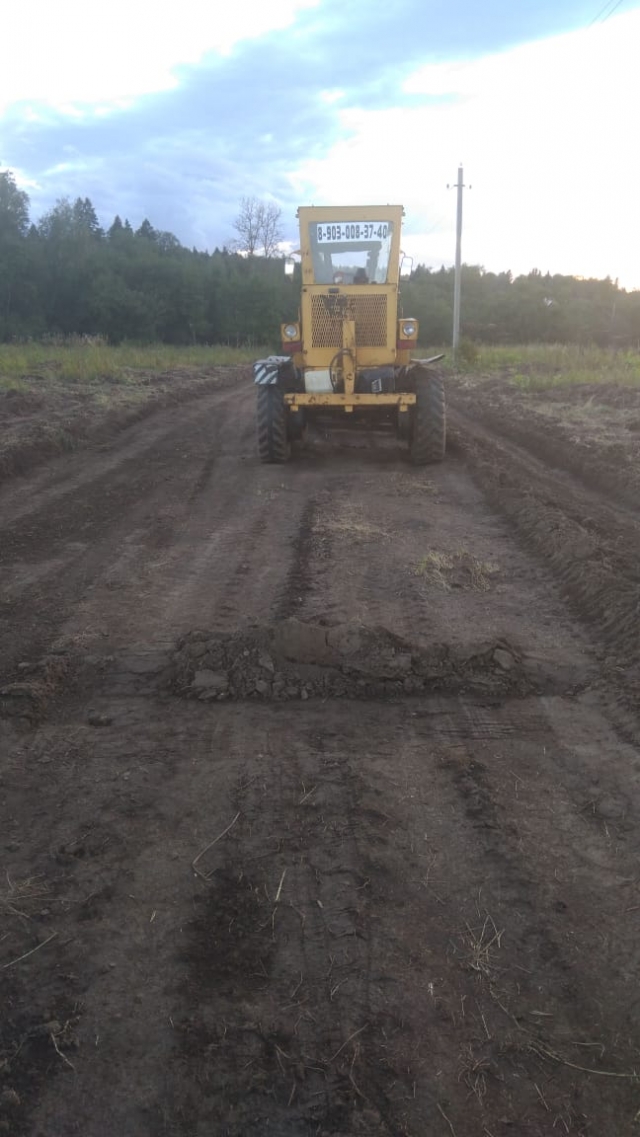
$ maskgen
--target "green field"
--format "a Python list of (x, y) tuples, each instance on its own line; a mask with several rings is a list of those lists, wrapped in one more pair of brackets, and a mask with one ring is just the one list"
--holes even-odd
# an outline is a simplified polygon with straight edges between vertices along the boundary
[[(79, 339), (60, 343), (32, 343), (0, 346), (0, 390), (29, 390), (45, 381), (84, 388), (123, 385), (131, 388), (131, 395), (138, 387), (142, 398), (151, 374), (169, 378), (170, 374), (236, 364), (247, 364), (271, 352), (269, 348), (235, 348), (222, 345), (179, 347), (160, 345), (145, 346), (127, 345), (113, 346), (100, 342), (87, 343)], [(571, 384), (596, 383), (640, 385), (640, 353), (571, 345), (538, 344), (515, 346), (487, 346), (463, 341), (456, 366), (449, 347), (422, 346), (419, 353), (429, 355), (444, 351), (444, 370), (489, 377), (499, 373), (521, 389), (543, 389)]]
[(541, 390), (575, 384), (610, 384), (634, 386), (640, 385), (640, 352), (607, 349), (574, 345), (538, 344), (515, 346), (478, 345), (463, 341), (455, 367), (449, 350), (445, 362), (446, 369), (490, 378), (498, 374), (520, 389)]
[(161, 345), (144, 346), (126, 345), (113, 346), (100, 342), (86, 342), (80, 339), (72, 339), (63, 343), (36, 343), (0, 345), (0, 389), (29, 389), (32, 381), (50, 380), (67, 384), (118, 383), (134, 385), (150, 373), (162, 374), (183, 369), (191, 370), (245, 363), (268, 353), (268, 349), (233, 348), (219, 345), (211, 346), (176, 347)]

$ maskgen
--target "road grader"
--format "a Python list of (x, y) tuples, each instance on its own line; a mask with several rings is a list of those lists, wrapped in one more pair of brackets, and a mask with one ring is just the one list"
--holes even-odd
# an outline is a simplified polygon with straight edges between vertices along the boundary
[[(446, 443), (445, 393), (442, 377), (433, 365), (443, 357), (414, 358), (418, 339), (418, 320), (399, 313), (399, 282), (406, 259), (401, 251), (401, 227), (404, 210), (401, 205), (298, 208), (302, 289), (298, 318), (281, 325), (282, 352), (254, 363), (254, 377), (257, 388), (258, 449), (261, 462), (282, 463), (290, 458), (292, 444), (302, 441), (310, 418), (395, 428), (398, 438), (406, 442), (412, 462), (419, 465), (443, 461)], [(284, 270), (295, 271), (295, 261), (288, 259)]]

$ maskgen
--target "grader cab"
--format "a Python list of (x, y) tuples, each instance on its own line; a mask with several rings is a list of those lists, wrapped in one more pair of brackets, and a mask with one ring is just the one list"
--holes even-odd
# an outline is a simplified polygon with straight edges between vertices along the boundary
[(418, 320), (399, 314), (399, 284), (402, 254), (400, 246), (403, 206), (397, 205), (359, 207), (303, 207), (299, 209), (302, 291), (298, 319), (281, 325), (282, 353), (254, 363), (254, 377), (257, 388), (258, 446), (261, 461), (281, 464), (289, 458), (292, 443), (302, 440), (309, 419), (321, 415), (325, 419), (349, 416), (348, 422), (391, 426), (408, 445), (411, 459), (417, 465), (443, 460), (446, 442), (445, 398), (442, 377), (432, 367), (441, 356), (424, 359), (413, 358), (418, 338)]

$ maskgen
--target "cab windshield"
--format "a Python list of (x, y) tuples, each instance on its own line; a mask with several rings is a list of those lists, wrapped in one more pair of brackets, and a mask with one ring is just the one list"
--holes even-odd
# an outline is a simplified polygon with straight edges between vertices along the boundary
[(383, 284), (387, 282), (393, 225), (390, 221), (338, 221), (334, 222), (313, 222), (309, 224), (309, 235), (315, 284), (348, 284), (374, 283)]

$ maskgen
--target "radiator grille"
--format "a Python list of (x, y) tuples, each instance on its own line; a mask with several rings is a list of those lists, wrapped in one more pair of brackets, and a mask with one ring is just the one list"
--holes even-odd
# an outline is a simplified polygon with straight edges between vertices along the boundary
[(338, 349), (342, 347), (342, 316), (351, 313), (355, 316), (356, 330), (356, 342), (359, 347), (386, 347), (387, 331), (387, 295), (347, 296), (342, 294), (336, 297), (317, 295), (311, 297), (312, 333), (312, 348), (334, 348)]

